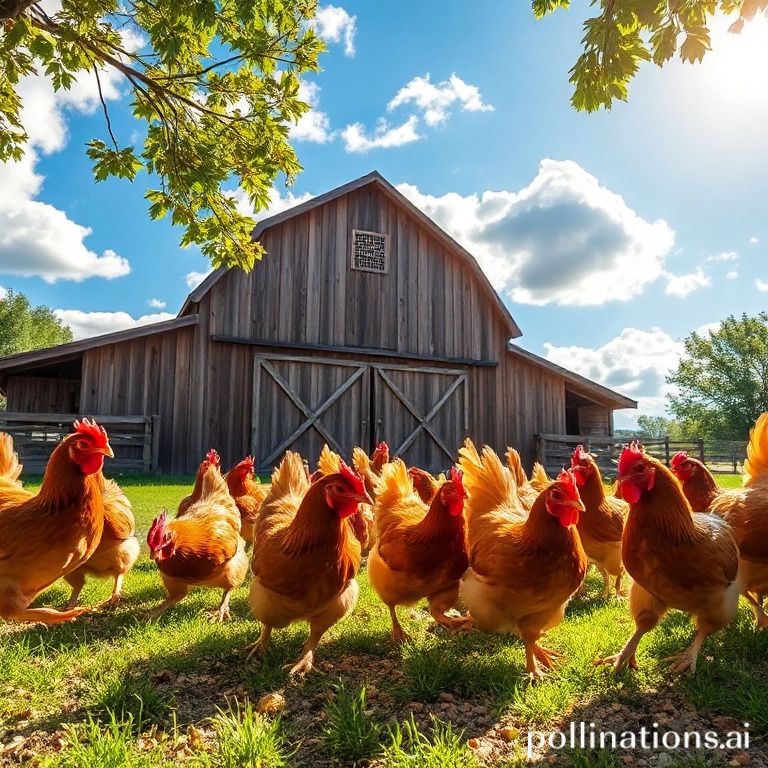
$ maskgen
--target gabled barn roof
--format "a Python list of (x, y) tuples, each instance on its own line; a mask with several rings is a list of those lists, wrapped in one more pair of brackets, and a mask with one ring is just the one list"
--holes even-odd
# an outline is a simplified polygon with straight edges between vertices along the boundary
[[(373, 184), (396, 204), (403, 208), (437, 239), (468, 266), (484, 290), (489, 300), (499, 313), (508, 329), (511, 338), (516, 338), (522, 335), (521, 330), (473, 256), (400, 192), (376, 170), (366, 175), (277, 214), (261, 220), (253, 231), (252, 238), (257, 241), (265, 231), (271, 227), (321, 206), (353, 191)], [(191, 306), (199, 302), (224, 274), (228, 271), (228, 267), (220, 267), (208, 275), (202, 283), (188, 295), (179, 314), (180, 317), (190, 310)]]

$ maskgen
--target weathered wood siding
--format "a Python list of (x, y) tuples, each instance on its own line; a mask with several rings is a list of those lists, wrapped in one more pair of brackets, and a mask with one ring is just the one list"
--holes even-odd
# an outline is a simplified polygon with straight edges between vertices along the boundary
[(611, 423), (611, 411), (603, 406), (595, 405), (593, 406), (584, 406), (579, 408), (579, 433), (583, 435), (594, 435), (607, 436), (612, 434)]
[(78, 412), (80, 400), (80, 381), (76, 379), (56, 378), (13, 375), (8, 377), (6, 399), (8, 412), (27, 413), (74, 413)]

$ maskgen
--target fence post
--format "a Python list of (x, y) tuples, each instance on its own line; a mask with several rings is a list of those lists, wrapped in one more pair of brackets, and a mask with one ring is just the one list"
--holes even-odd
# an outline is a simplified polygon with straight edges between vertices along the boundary
[(670, 465), (670, 450), (669, 443), (670, 443), (668, 434), (664, 439), (665, 454), (666, 466), (669, 467)]
[(706, 462), (705, 461), (704, 442), (703, 438), (698, 438), (696, 441), (698, 448), (699, 458), (702, 463)]

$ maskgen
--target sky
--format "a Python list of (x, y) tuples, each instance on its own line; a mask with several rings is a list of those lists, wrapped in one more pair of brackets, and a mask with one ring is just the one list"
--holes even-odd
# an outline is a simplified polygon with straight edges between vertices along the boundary
[[(638, 414), (664, 415), (669, 387), (664, 379), (680, 358), (683, 339), (694, 330), (708, 331), (729, 314), (756, 314), (768, 305), (768, 22), (758, 18), (739, 36), (726, 34), (727, 21), (715, 19), (712, 51), (700, 65), (643, 66), (631, 85), (629, 102), (590, 116), (571, 109), (568, 71), (579, 55), (586, 2), (536, 21), (528, 3), (495, 0), (480, 4), (432, 1), (346, 2), (320, 6), (316, 28), (329, 47), (320, 60), (322, 71), (305, 78), (301, 93), (313, 108), (291, 132), (304, 171), (289, 190), (279, 181), (273, 191), (271, 213), (377, 170), (474, 254), (523, 331), (520, 346), (640, 401), (640, 410), (617, 412), (616, 427), (632, 427)], [(0, 165), (0, 290), (22, 290), (33, 303), (51, 306), (78, 338), (172, 317), (209, 267), (197, 249), (179, 247), (181, 232), (165, 221), (149, 221), (144, 193), (148, 180), (94, 182), (84, 144), (105, 134), (94, 79), (84, 77), (71, 91), (54, 94), (47, 82), (32, 77), (20, 85), (30, 146), (22, 162)], [(126, 86), (115, 73), (101, 78), (118, 141), (140, 145), (143, 126), (130, 116)]]

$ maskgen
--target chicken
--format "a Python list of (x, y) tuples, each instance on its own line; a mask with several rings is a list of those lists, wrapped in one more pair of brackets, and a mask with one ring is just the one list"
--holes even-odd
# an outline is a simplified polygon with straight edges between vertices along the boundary
[(670, 468), (680, 482), (684, 493), (692, 509), (696, 512), (708, 511), (717, 497), (725, 491), (717, 483), (707, 467), (699, 460), (689, 456), (687, 452), (682, 451), (675, 454), (670, 461)]
[(442, 473), (435, 477), (425, 470), (415, 467), (408, 468), (408, 475), (410, 476), (414, 489), (420, 498), (425, 504), (429, 505), (442, 484), (446, 481), (446, 476)]
[(368, 456), (362, 448), (356, 447), (353, 450), (353, 467), (362, 476), (367, 492), (375, 502), (376, 485), (381, 474), (383, 468), (389, 461), (389, 448), (387, 442), (381, 442), (375, 449), (370, 458)]
[(589, 560), (596, 565), (603, 578), (604, 584), (602, 596), (607, 597), (610, 593), (610, 576), (615, 579), (615, 588), (617, 595), (621, 595), (621, 581), (623, 570), (621, 557), (622, 537), (624, 522), (628, 509), (627, 503), (612, 496), (606, 495), (600, 471), (592, 455), (584, 450), (580, 444), (575, 450), (571, 459), (571, 470), (576, 480), (582, 502), (585, 508), (579, 519), (577, 527), (582, 544)]
[(720, 489), (708, 469), (697, 459), (677, 454), (671, 462), (674, 473), (682, 483), (683, 491), (695, 510), (707, 510), (721, 517), (730, 525), (740, 553), (740, 572), (744, 596), (752, 606), (758, 627), (768, 628), (768, 617), (762, 607), (762, 596), (768, 592), (768, 413), (764, 413), (758, 419), (751, 432), (744, 465), (743, 488), (729, 490)]
[[(359, 504), (356, 512), (348, 517), (348, 522), (361, 546), (361, 554), (366, 555), (375, 541), (375, 527), (372, 507), (367, 504)], [(311, 476), (311, 481), (324, 475), (328, 475), (340, 472), (341, 457), (333, 451), (325, 443), (318, 460), (318, 468), (315, 474)], [(358, 452), (363, 455), (358, 457), (358, 462), (364, 463), (367, 469), (369, 461), (367, 456), (360, 448), (355, 448), (353, 452)], [(374, 498), (366, 482), (365, 475), (358, 471), (362, 478), (367, 492), (371, 498)], [(377, 476), (371, 473), (371, 477), (376, 480)]]
[(269, 490), (269, 485), (254, 481), (254, 457), (248, 456), (232, 468), (225, 477), (229, 491), (234, 500), (241, 517), (241, 535), (248, 545), (252, 544), (254, 531), (259, 509)]
[(534, 489), (540, 492), (546, 488), (552, 481), (547, 474), (542, 464), (538, 462), (534, 462), (531, 473), (530, 484)]
[(479, 630), (494, 633), (513, 632), (521, 638), (525, 647), (527, 673), (534, 679), (540, 679), (558, 654), (541, 646), (539, 642), (544, 633), (562, 621), (567, 603), (583, 581), (588, 563), (576, 527), (583, 508), (573, 476), (565, 470), (539, 495), (527, 516), (520, 505), (514, 478), (493, 450), (485, 446), (481, 456), (468, 438), (459, 452), (459, 460), (468, 494), (467, 509), (467, 538), (469, 554), (469, 569), (461, 584), (461, 596)]
[(738, 548), (728, 525), (715, 515), (694, 514), (672, 472), (660, 462), (645, 453), (641, 446), (634, 442), (621, 453), (618, 466), (618, 492), (630, 505), (624, 529), (622, 551), (624, 566), (633, 580), (629, 595), (629, 605), (636, 630), (619, 654), (597, 662), (612, 664), (617, 671), (626, 665), (636, 668), (636, 650), (643, 635), (653, 629), (668, 609), (673, 608), (689, 613), (696, 619), (697, 632), (691, 645), (682, 653), (669, 659), (672, 672), (695, 672), (699, 650), (707, 636), (731, 622), (736, 614), (740, 589), (738, 570)]
[(508, 447), (506, 453), (507, 465), (515, 480), (517, 491), (522, 507), (528, 512), (538, 496), (540, 491), (536, 490), (530, 483), (524, 471), (519, 453), (515, 448)]
[(222, 600), (212, 618), (220, 622), (230, 617), (229, 604), (231, 592), (244, 582), (248, 569), (248, 560), (245, 550), (245, 543), (240, 534), (240, 514), (216, 463), (204, 461), (200, 468), (201, 481), (199, 499), (190, 505), (183, 515), (168, 522), (165, 511), (152, 522), (147, 538), (151, 557), (157, 565), (168, 593), (166, 600), (150, 612), (150, 617), (155, 618), (183, 599), (191, 586), (208, 586), (223, 589)]
[(195, 479), (195, 483), (192, 492), (181, 500), (178, 507), (176, 516), (179, 517), (185, 514), (192, 504), (196, 503), (200, 499), (202, 490), (203, 478), (205, 472), (209, 466), (214, 466), (220, 469), (220, 458), (217, 452), (212, 447), (208, 452), (199, 466)]
[(88, 609), (82, 607), (63, 611), (47, 608), (28, 608), (36, 596), (61, 577), (76, 569), (92, 556), (100, 541), (104, 524), (104, 506), (99, 476), (105, 456), (113, 457), (107, 433), (93, 421), (74, 421), (73, 433), (64, 438), (53, 451), (47, 465), (39, 492), (35, 495), (16, 486), (7, 485), (11, 495), (0, 500), (0, 617), (8, 621), (37, 622), (49, 625), (72, 620)]
[(12, 484), (21, 487), (20, 477), (23, 467), (19, 462), (18, 455), (14, 450), (13, 439), (10, 434), (0, 433), (0, 483)]
[(309, 623), (310, 633), (299, 658), (290, 668), (290, 674), (311, 672), (314, 665), (314, 652), (324, 633), (353, 609), (357, 601), (358, 587), (355, 577), (361, 562), (360, 546), (346, 519), (356, 513), (359, 504), (372, 504), (360, 476), (343, 462), (339, 463), (339, 471), (321, 475), (311, 485), (306, 476), (301, 457), (289, 450), (273, 474), (270, 493), (261, 506), (256, 527), (252, 565), (253, 576), (249, 600), (253, 615), (263, 624), (259, 640), (249, 647), (249, 655), (266, 650), (273, 628), (283, 628), (294, 622), (303, 620)]
[(371, 586), (390, 611), (393, 641), (400, 642), (409, 639), (398, 621), (395, 606), (413, 604), (425, 596), (428, 600), (430, 613), (437, 623), (448, 628), (468, 627), (468, 618), (447, 617), (446, 612), (456, 605), (460, 580), (468, 566), (465, 537), (464, 501), (466, 497), (460, 472), (452, 468), (450, 479), (444, 482), (428, 506), (416, 493), (406, 467), (399, 458), (384, 468), (377, 486), (377, 495), (374, 513), (378, 539), (368, 558), (368, 574)]
[(102, 486), (104, 513), (104, 526), (98, 546), (92, 556), (77, 569), (64, 576), (65, 581), (73, 588), (66, 609), (75, 608), (88, 573), (97, 577), (113, 577), (113, 595), (103, 604), (111, 606), (118, 604), (122, 596), (122, 585), (125, 574), (132, 568), (141, 550), (135, 534), (135, 522), (130, 502), (116, 482), (99, 475)]

